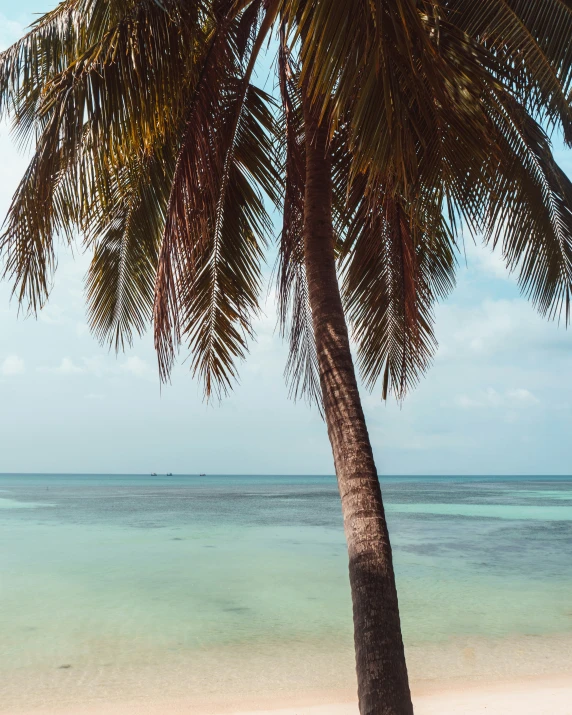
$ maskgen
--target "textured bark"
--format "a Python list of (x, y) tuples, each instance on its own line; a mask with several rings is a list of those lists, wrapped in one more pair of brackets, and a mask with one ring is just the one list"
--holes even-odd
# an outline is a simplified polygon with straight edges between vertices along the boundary
[(413, 713), (402, 638), (391, 550), (378, 478), (358, 390), (336, 272), (333, 235), (331, 168), (327, 146), (327, 134), (309, 100), (304, 97), (304, 112), (306, 139), (306, 179), (304, 233), (305, 260), (326, 421), (333, 453), (341, 500), (349, 558), (349, 568), (353, 607), (358, 692), (361, 715), (409, 715)]

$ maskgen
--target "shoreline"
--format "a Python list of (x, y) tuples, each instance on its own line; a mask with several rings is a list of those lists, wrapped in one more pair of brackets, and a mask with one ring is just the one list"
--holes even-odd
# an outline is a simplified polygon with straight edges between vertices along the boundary
[[(21, 668), (0, 672), (0, 715), (357, 715), (353, 652), (300, 643), (296, 648), (257, 647), (247, 646), (197, 651), (193, 655), (172, 653), (166, 658), (128, 664), (104, 664), (88, 667), (75, 663), (47, 669)], [(498, 639), (460, 639), (444, 644), (428, 644), (406, 648), (408, 666), (416, 715), (572, 715), (572, 640), (571, 633), (540, 637), (532, 636)], [(308, 670), (311, 666), (314, 678), (309, 683)]]
[[(572, 673), (555, 676), (543, 676), (508, 681), (458, 682), (423, 682), (413, 686), (413, 698), (416, 715), (523, 715), (572, 715)], [(211, 698), (202, 700), (190, 699), (155, 699), (147, 697), (126, 702), (100, 702), (82, 706), (75, 703), (55, 707), (5, 711), (0, 707), (0, 711), (10, 715), (164, 715), (283, 715), (358, 715), (357, 704), (348, 692), (310, 693), (291, 696), (281, 694), (248, 700), (218, 702)]]

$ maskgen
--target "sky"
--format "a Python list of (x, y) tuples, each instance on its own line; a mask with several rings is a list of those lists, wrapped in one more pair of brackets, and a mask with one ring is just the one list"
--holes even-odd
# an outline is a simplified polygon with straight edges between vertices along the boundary
[[(55, 283), (49, 303), (36, 319), (21, 316), (6, 281), (0, 283), (0, 472), (180, 473), (297, 474), (333, 474), (333, 464), (325, 426), (316, 409), (289, 400), (283, 374), (287, 350), (276, 331), (276, 315), (271, 294), (256, 325), (257, 338), (240, 370), (240, 383), (221, 404), (205, 405), (200, 386), (192, 378), (183, 352), (170, 385), (160, 387), (150, 333), (138, 340), (128, 352), (117, 356), (94, 340), (86, 323), (83, 280), (90, 257), (61, 249)], [(381, 402), (380, 387), (373, 393), (360, 389), (380, 474), (571, 474), (570, 437), (572, 430), (572, 330), (540, 318), (519, 292), (514, 278), (508, 275), (499, 256), (466, 240), (467, 264), (460, 264), (457, 288), (435, 311), (439, 348), (428, 374), (402, 405)], [(48, 10), (56, 0), (0, 0), (0, 47), (5, 47), (18, 38), (37, 12)], [(16, 150), (7, 125), (0, 125), (0, 214), (4, 217), (27, 160)], [(557, 161), (572, 176), (572, 152), (555, 143)], [(264, 272), (269, 276), (273, 260)]]

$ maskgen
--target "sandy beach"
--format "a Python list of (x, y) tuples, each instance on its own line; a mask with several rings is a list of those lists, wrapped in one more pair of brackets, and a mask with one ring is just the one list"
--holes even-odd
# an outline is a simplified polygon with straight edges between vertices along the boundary
[[(504, 682), (459, 684), (452, 686), (435, 683), (414, 690), (414, 703), (416, 715), (520, 715), (572, 715), (572, 673), (565, 675)], [(19, 710), (13, 711), (14, 715), (180, 715), (184, 714), (201, 715), (358, 715), (357, 704), (346, 694), (336, 699), (332, 694), (323, 693), (296, 697), (277, 696), (252, 703), (211, 702), (192, 700), (152, 700), (145, 698), (137, 701), (93, 704), (86, 707), (75, 705), (23, 711)]]

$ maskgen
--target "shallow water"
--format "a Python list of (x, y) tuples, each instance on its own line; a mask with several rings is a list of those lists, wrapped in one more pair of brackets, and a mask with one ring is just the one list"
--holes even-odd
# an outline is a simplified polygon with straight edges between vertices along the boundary
[[(66, 699), (129, 696), (160, 686), (182, 696), (198, 691), (269, 691), (292, 688), (353, 687), (351, 613), (345, 547), (335, 480), (331, 477), (180, 477), (44, 475), (0, 475), (0, 711)], [(385, 477), (382, 483), (394, 549), (405, 642), (414, 679), (547, 672), (572, 667), (572, 478), (525, 478)], [(224, 677), (212, 675), (224, 663)]]

